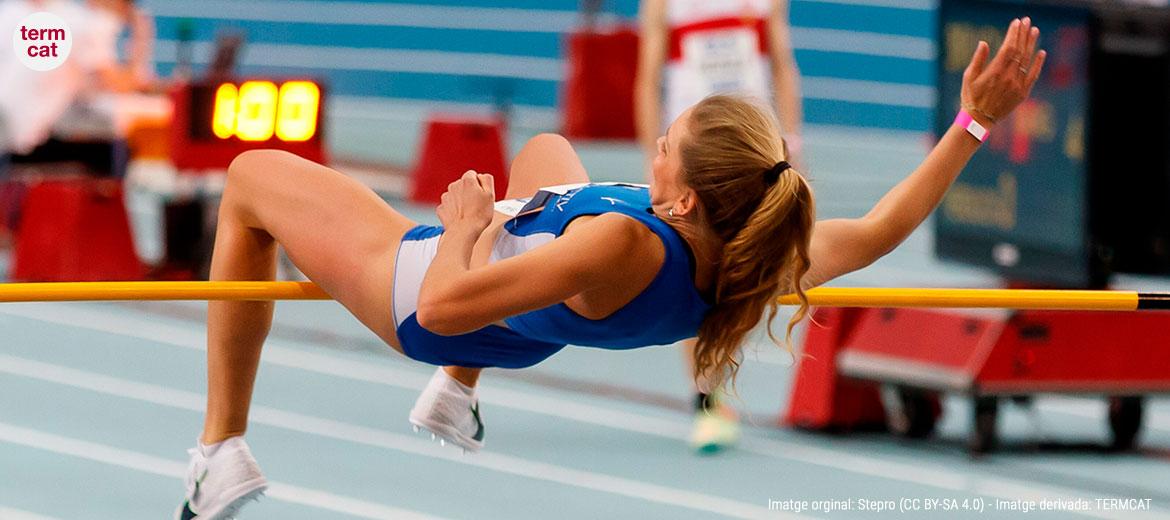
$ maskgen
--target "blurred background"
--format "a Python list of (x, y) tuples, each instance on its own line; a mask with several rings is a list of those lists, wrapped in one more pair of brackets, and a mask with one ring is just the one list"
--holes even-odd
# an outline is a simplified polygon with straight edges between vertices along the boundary
[[(216, 1), (140, 0), (122, 14), (120, 2), (90, 2), (90, 10), (114, 12), (118, 18), (120, 65), (132, 79), (119, 84), (82, 82), (59, 97), (76, 96), (68, 111), (44, 107), (46, 121), (56, 114), (47, 134), (75, 142), (103, 118), (114, 127), (113, 175), (132, 171), (130, 157), (150, 158), (150, 174), (130, 176), (128, 187), (169, 187), (176, 175), (223, 168), (230, 154), (219, 149), (217, 160), (192, 162), (185, 157), (202, 152), (164, 149), (163, 144), (186, 149), (190, 140), (173, 140), (179, 130), (170, 118), (176, 85), (220, 78), (308, 78), (323, 88), (318, 133), (312, 137), (312, 155), (335, 164), (361, 166), (361, 172), (405, 174), (426, 159), (421, 148), (431, 117), (477, 115), (500, 121), (506, 158), (536, 132), (563, 131), (578, 141), (595, 179), (642, 179), (640, 151), (634, 145), (632, 94), (637, 48), (637, 2), (454, 2), (427, 4), (390, 2)], [(933, 105), (934, 9), (928, 0), (873, 2), (796, 1), (791, 6), (792, 41), (802, 77), (803, 110), (810, 133), (863, 129), (916, 147), (931, 123)], [(147, 263), (158, 262), (164, 254), (146, 237), (135, 241), (140, 255)], [(390, 191), (410, 179), (401, 175), (386, 181)], [(194, 110), (214, 102), (206, 91)], [(52, 147), (37, 156), (53, 160)], [(147, 210), (131, 202), (134, 213)], [(109, 36), (94, 45), (110, 45)]]
[[(1170, 429), (1168, 319), (1164, 314), (961, 312), (825, 309), (797, 330), (795, 357), (769, 343), (761, 330), (752, 341), (732, 405), (741, 411), (742, 440), (714, 457), (696, 457), (688, 447), (694, 409), (683, 359), (673, 347), (618, 353), (574, 347), (528, 371), (489, 370), (482, 389), (489, 453), (463, 459), (410, 435), (404, 416), (430, 370), (397, 357), (332, 302), (281, 302), (257, 387), (251, 444), (275, 484), (269, 498), (244, 513), (252, 518), (777, 518), (791, 516), (771, 500), (854, 500), (853, 510), (803, 511), (797, 517), (870, 517), (856, 510), (858, 498), (902, 505), (902, 499), (1086, 500), (1086, 511), (1036, 511), (1029, 517), (1170, 518)], [(544, 131), (568, 135), (594, 180), (644, 182), (646, 155), (638, 140), (635, 92), (640, 36), (638, 1), (112, 0), (0, 0), (0, 35), (34, 11), (54, 11), (74, 29), (73, 55), (61, 68), (39, 74), (0, 52), (0, 276), (9, 281), (204, 280), (225, 167), (243, 149), (277, 147), (305, 155), (362, 181), (411, 218), (434, 224), (433, 207), (446, 184), (466, 168), (500, 174), (527, 139)], [(833, 282), (842, 286), (1118, 288), (1151, 291), (1170, 290), (1170, 154), (1170, 19), (1159, 2), (941, 0), (791, 0), (784, 17), (799, 78), (799, 131), (801, 169), (817, 190), (818, 218), (859, 217), (921, 161), (955, 114), (961, 72), (979, 38), (995, 42), (1012, 17), (1031, 15), (1043, 31), (1050, 64), (1031, 101), (998, 126), (935, 216), (878, 264)], [(123, 302), (106, 304), (4, 304), (0, 315), (0, 518), (159, 518), (179, 503), (183, 454), (202, 417), (204, 304)], [(282, 261), (280, 278), (303, 278), (290, 262)], [(966, 508), (949, 516), (987, 516)]]

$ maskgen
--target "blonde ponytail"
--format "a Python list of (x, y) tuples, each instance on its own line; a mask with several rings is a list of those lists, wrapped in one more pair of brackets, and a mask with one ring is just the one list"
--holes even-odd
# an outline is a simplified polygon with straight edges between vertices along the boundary
[[(757, 325), (767, 309), (766, 323), (770, 324), (778, 314), (777, 295), (794, 291), (803, 303), (788, 324), (784, 345), (791, 351), (791, 331), (808, 312), (808, 305), (800, 281), (810, 268), (809, 247), (815, 215), (811, 190), (800, 174), (783, 162), (786, 152), (774, 121), (769, 112), (742, 98), (719, 95), (705, 99), (693, 108), (689, 122), (690, 137), (681, 145), (683, 181), (697, 193), (700, 203), (700, 220), (723, 244), (715, 287), (715, 303), (700, 327), (695, 354), (695, 377), (703, 376), (717, 382), (733, 379), (738, 370), (740, 348), (748, 332)], [(768, 326), (769, 339), (780, 343)]]

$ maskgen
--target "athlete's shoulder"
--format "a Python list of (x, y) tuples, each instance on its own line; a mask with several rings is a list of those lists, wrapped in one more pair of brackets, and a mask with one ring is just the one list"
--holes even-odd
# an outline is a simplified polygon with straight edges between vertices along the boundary
[(606, 212), (594, 216), (577, 228), (584, 230), (588, 229), (591, 235), (608, 238), (612, 244), (628, 244), (635, 241), (644, 239), (654, 234), (647, 225), (628, 215), (616, 212)]
[(626, 214), (615, 212), (607, 212), (595, 216), (570, 231), (577, 238), (589, 243), (595, 255), (608, 257), (631, 258), (659, 257), (663, 254), (664, 246), (653, 231), (644, 223)]
[(625, 279), (648, 273), (656, 273), (666, 258), (666, 245), (646, 224), (623, 213), (609, 212), (596, 215), (573, 227), (561, 238), (572, 242), (571, 248), (575, 250), (576, 261), (602, 277), (610, 280)]

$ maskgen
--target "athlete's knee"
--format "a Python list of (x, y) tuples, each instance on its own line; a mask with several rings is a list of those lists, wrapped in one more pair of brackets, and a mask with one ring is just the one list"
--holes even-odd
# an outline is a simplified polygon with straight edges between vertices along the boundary
[(268, 177), (263, 173), (280, 170), (275, 165), (287, 152), (277, 150), (261, 149), (245, 151), (236, 156), (228, 167), (223, 194), (220, 204), (220, 219), (230, 216), (239, 217), (244, 214), (251, 215), (251, 203), (257, 190), (262, 189), (262, 183), (268, 181)]
[(529, 164), (533, 162), (542, 162), (573, 153), (572, 147), (567, 139), (560, 135), (551, 133), (541, 133), (529, 139), (512, 161), (512, 168), (515, 169), (519, 165)]
[(279, 163), (296, 156), (283, 150), (267, 149), (258, 149), (241, 152), (229, 165), (227, 179), (229, 183), (239, 183), (262, 177), (268, 177), (268, 173), (281, 170)]
[(542, 133), (533, 137), (527, 141), (522, 151), (533, 149), (544, 149), (571, 148), (569, 141), (561, 135), (553, 133)]

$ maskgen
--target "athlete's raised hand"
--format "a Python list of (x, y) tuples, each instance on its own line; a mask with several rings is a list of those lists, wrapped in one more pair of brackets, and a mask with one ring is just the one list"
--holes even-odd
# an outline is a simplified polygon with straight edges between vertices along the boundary
[(961, 99), (962, 106), (981, 124), (988, 127), (1007, 115), (1027, 97), (1041, 73), (1046, 57), (1046, 51), (1035, 51), (1040, 35), (1039, 29), (1032, 26), (1029, 17), (1013, 20), (1008, 29), (1002, 45), (995, 57), (988, 62), (990, 52), (989, 45), (982, 41), (978, 44), (973, 57), (963, 76)]
[(445, 228), (449, 230), (466, 228), (476, 233), (481, 232), (491, 223), (495, 198), (493, 177), (489, 174), (479, 174), (473, 170), (467, 170), (460, 179), (449, 184), (448, 189), (441, 197), (441, 202), (436, 211), (438, 218)]

